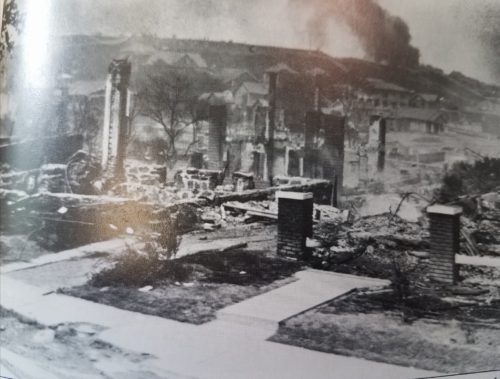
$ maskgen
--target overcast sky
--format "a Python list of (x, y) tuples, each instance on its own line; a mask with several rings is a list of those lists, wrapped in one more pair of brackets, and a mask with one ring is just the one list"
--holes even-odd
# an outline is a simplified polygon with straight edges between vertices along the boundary
[[(166, 37), (174, 35), (180, 38), (202, 38), (309, 48), (317, 47), (308, 32), (307, 22), (310, 16), (305, 9), (292, 6), (290, 0), (24, 0), (23, 6), (33, 11), (28, 13), (28, 23), (31, 19), (38, 26), (32, 28), (32, 34), (38, 34), (41, 29), (50, 25), (52, 34), (92, 34), (98, 32), (111, 35), (147, 33)], [(447, 71), (458, 70), (475, 77), (490, 81), (499, 81), (500, 50), (495, 51), (486, 35), (500, 35), (500, 0), (378, 0), (379, 4), (393, 14), (401, 17), (408, 23), (412, 37), (412, 43), (421, 50), (421, 62), (432, 64)], [(328, 25), (328, 41), (320, 48), (331, 55), (365, 57), (358, 39), (352, 35), (347, 27), (337, 20)]]

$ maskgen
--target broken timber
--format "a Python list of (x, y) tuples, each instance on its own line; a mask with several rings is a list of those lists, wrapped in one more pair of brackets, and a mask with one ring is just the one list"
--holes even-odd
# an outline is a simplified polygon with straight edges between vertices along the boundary
[(461, 228), (460, 232), (465, 241), (465, 251), (466, 251), (468, 255), (475, 256), (480, 255), (479, 251), (475, 243), (469, 233), (463, 228)]

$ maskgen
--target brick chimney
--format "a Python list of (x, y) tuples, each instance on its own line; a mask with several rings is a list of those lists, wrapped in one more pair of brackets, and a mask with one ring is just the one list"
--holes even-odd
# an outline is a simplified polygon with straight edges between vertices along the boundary
[(324, 125), (325, 137), (323, 151), (323, 178), (333, 182), (334, 186), (334, 192), (332, 202), (333, 206), (337, 206), (342, 192), (343, 184), (344, 162), (344, 150), (345, 128), (345, 117), (332, 115), (326, 115)]
[(208, 148), (208, 169), (221, 170), (223, 167), (224, 148), (226, 140), (227, 116), (227, 110), (226, 105), (210, 105), (209, 110), (209, 125)]
[(106, 87), (105, 106), (101, 164), (104, 170), (111, 176), (119, 176), (123, 175), (123, 166), (125, 157), (127, 142), (126, 140), (129, 126), (129, 87), (131, 71), (131, 63), (126, 59), (114, 59), (109, 66)]
[(277, 88), (278, 72), (272, 72), (267, 72), (269, 80), (268, 95), (269, 107), (269, 111), (268, 138), (266, 146), (267, 164), (267, 169), (268, 179), (271, 186), (273, 185), (274, 169), (274, 139), (276, 120), (276, 110), (277, 92)]
[(304, 160), (304, 176), (307, 177), (313, 178), (317, 177), (316, 171), (317, 173), (318, 157), (317, 150), (316, 141), (321, 125), (321, 113), (316, 111), (310, 111), (306, 113), (305, 120), (304, 139), (305, 137)]

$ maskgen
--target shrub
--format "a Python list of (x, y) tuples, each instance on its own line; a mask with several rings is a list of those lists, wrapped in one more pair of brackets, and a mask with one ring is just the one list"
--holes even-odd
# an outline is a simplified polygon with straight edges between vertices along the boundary
[(438, 196), (440, 202), (450, 202), (460, 196), (468, 194), (479, 194), (492, 191), (500, 187), (500, 158), (487, 158), (477, 161), (472, 164), (464, 162), (458, 162), (454, 164), (451, 170), (447, 173), (443, 179), (443, 183), (439, 191)]
[(179, 262), (175, 260), (165, 259), (156, 249), (155, 251), (150, 244), (145, 252), (138, 251), (128, 246), (124, 253), (114, 258), (112, 267), (104, 270), (93, 275), (91, 279), (90, 284), (96, 287), (113, 286), (141, 287), (147, 285), (153, 285), (161, 281), (185, 281), (191, 274), (190, 269)]
[(176, 225), (170, 216), (165, 215), (162, 220), (158, 233), (147, 233), (141, 238), (145, 243), (145, 247), (144, 251), (139, 251), (128, 246), (125, 252), (112, 260), (112, 267), (95, 274), (91, 279), (91, 284), (95, 286), (140, 286), (151, 285), (163, 280), (180, 281), (186, 280), (190, 275), (190, 269), (178, 261), (172, 259), (177, 253), (180, 243), (180, 238), (178, 235)]

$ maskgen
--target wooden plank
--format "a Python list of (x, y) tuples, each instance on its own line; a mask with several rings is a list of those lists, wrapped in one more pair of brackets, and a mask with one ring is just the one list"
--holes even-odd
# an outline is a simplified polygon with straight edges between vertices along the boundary
[(476, 245), (472, 239), (469, 233), (463, 228), (461, 228), (460, 233), (461, 231), (461, 235), (464, 237), (466, 244), (465, 242), (465, 247), (468, 254), (469, 255), (480, 255), (479, 251)]
[(276, 220), (278, 219), (278, 214), (271, 212), (262, 211), (258, 210), (249, 210), (247, 213), (248, 215), (266, 218)]

